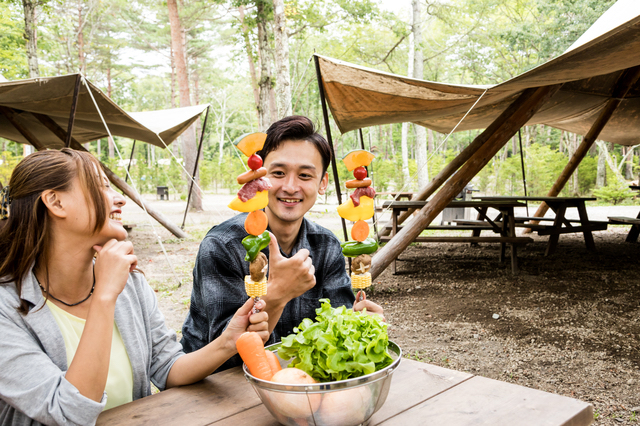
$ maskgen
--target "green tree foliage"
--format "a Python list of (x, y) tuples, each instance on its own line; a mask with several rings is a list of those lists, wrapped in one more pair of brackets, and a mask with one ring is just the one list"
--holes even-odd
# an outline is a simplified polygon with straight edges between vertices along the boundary
[[(518, 75), (564, 52), (616, 0), (427, 0), (423, 12), (423, 49), (426, 79), (448, 83), (495, 84)], [(170, 33), (166, 3), (149, 0), (51, 0), (38, 16), (38, 43), (41, 73), (45, 76), (76, 72), (80, 69), (79, 40), (80, 21), (87, 76), (127, 111), (146, 111), (176, 107), (177, 83), (172, 79)], [(217, 192), (236, 191), (235, 176), (244, 170), (243, 160), (230, 142), (241, 134), (257, 130), (258, 123), (243, 29), (237, 7), (243, 6), (253, 62), (257, 64), (257, 4), (262, 2), (267, 20), (271, 20), (271, 0), (185, 0), (180, 2), (180, 17), (182, 21), (193, 104), (211, 103), (211, 111), (204, 135), (201, 165), (202, 188)], [(388, 72), (407, 75), (410, 10), (386, 11), (377, 0), (286, 0), (285, 7), (289, 37), (293, 113), (309, 116), (321, 130), (324, 126), (312, 54), (317, 53)], [(545, 196), (570, 157), (560, 131), (537, 125), (522, 130), (528, 194)], [(400, 150), (401, 124), (363, 128), (365, 146), (378, 154), (371, 171), (378, 191), (417, 191), (413, 134), (409, 134), (411, 181), (404, 181), (401, 170)], [(0, 73), (10, 79), (26, 78), (27, 70), (21, 2), (17, 0), (0, 0)], [(170, 186), (170, 190), (185, 193), (188, 185), (181, 176), (182, 168), (168, 151), (138, 143), (135, 154), (136, 166), (131, 169), (134, 180), (145, 191), (154, 192), (157, 185)], [(524, 193), (519, 147), (509, 142), (471, 183), (485, 193), (512, 195)], [(436, 134), (428, 159), (429, 175), (433, 177), (478, 135), (481, 129), (449, 135)], [(590, 195), (595, 189), (597, 159), (590, 153), (579, 166), (577, 188), (580, 195)], [(342, 136), (333, 123), (331, 129), (338, 157), (361, 145), (355, 131)], [(125, 169), (116, 165), (119, 158), (107, 159), (105, 139), (99, 156), (123, 177)], [(124, 159), (130, 155), (131, 141), (116, 138), (115, 144)], [(0, 149), (15, 153), (13, 159), (21, 153), (20, 146), (0, 141)], [(623, 156), (619, 146), (607, 148), (617, 162)], [(340, 182), (352, 178), (339, 161)], [(181, 159), (179, 143), (169, 147)], [(573, 195), (573, 186), (564, 190), (562, 195)], [(639, 168), (637, 155), (633, 160), (636, 176)], [(97, 154), (97, 142), (91, 143), (91, 151)], [(274, 50), (274, 40), (269, 38), (269, 49)]]
[(21, 10), (13, 4), (0, 1), (0, 74), (9, 79), (19, 79), (28, 77), (28, 70), (25, 49), (25, 43), (23, 35), (23, 29), (24, 25), (21, 20)]

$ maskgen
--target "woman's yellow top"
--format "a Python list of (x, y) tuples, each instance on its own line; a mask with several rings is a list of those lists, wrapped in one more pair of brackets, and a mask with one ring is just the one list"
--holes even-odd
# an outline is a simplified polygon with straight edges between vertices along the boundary
[[(107, 402), (104, 410), (109, 409), (133, 401), (133, 376), (131, 364), (118, 328), (114, 321), (110, 361), (108, 375), (105, 390), (107, 394)], [(46, 301), (47, 305), (50, 309), (61, 331), (65, 344), (67, 356), (67, 366), (71, 365), (71, 363), (77, 350), (79, 342), (83, 332), (84, 326), (86, 321), (67, 312), (57, 306), (49, 300)]]

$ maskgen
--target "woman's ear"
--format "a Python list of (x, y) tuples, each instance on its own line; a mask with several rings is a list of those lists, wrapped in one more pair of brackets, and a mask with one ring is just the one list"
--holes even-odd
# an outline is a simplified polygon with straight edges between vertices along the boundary
[(67, 213), (64, 208), (59, 192), (52, 190), (45, 190), (41, 195), (41, 199), (51, 214), (57, 217), (63, 218), (67, 216)]
[(328, 172), (325, 172), (325, 174), (320, 183), (319, 189), (318, 190), (318, 194), (320, 195), (324, 195), (326, 191), (328, 185), (328, 181), (329, 177)]

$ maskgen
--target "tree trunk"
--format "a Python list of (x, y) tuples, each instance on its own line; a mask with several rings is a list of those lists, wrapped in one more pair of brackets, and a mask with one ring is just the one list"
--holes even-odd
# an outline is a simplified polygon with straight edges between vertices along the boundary
[[(180, 107), (185, 107), (191, 105), (187, 70), (183, 42), (183, 32), (178, 13), (178, 8), (176, 0), (168, 0), (167, 4), (169, 12), (170, 25), (171, 29), (171, 42), (174, 55), (179, 90), (180, 102)], [(191, 180), (191, 176), (194, 170), (197, 156), (197, 148), (195, 128), (195, 124), (188, 128), (182, 136), (183, 153), (188, 182)], [(198, 211), (202, 210), (202, 195), (199, 188), (199, 173), (197, 170), (195, 176), (195, 183), (189, 207)]]
[(274, 0), (275, 39), (276, 73), (276, 93), (278, 108), (278, 119), (292, 114), (291, 97), (292, 99), (289, 69), (289, 50), (288, 35), (286, 31), (286, 18), (284, 4), (284, 0)]
[[(107, 69), (107, 95), (110, 99), (112, 95), (111, 72), (111, 68), (110, 63)], [(114, 158), (115, 153), (114, 146), (114, 142), (113, 137), (109, 136), (107, 137), (108, 143), (108, 158)]]
[(259, 103), (258, 107), (259, 117), (259, 125), (260, 131), (266, 131), (270, 125), (271, 121), (271, 114), (270, 93), (272, 82), (271, 70), (268, 49), (268, 38), (266, 24), (267, 17), (264, 5), (264, 0), (257, 0), (257, 15), (256, 22), (258, 30), (258, 50), (260, 61), (260, 66), (261, 70), (260, 79), (258, 83), (259, 91)]
[(84, 38), (83, 36), (84, 22), (82, 13), (83, 9), (83, 2), (78, 1), (78, 24), (77, 39), (78, 49), (79, 71), (80, 73), (85, 74), (86, 70), (86, 61), (84, 51)]
[[(408, 161), (408, 137), (409, 123), (403, 123), (402, 126), (401, 147), (402, 159), (402, 167), (404, 182), (405, 187), (410, 183), (410, 175)], [(408, 71), (407, 76), (412, 77), (413, 76), (414, 58), (415, 48), (413, 31), (409, 37), (409, 52)]]
[(607, 149), (600, 145), (598, 145), (598, 157), (597, 168), (596, 187), (602, 187), (606, 186), (606, 156), (604, 150)]
[(29, 73), (29, 78), (35, 78), (39, 77), (39, 72), (37, 50), (37, 31), (36, 12), (37, 0), (22, 0), (24, 10), (25, 28), (25, 32), (24, 36), (26, 41), (26, 45)]
[(170, 82), (171, 88), (170, 100), (171, 104), (171, 108), (176, 108), (177, 106), (175, 99), (176, 97), (175, 92), (176, 80), (175, 57), (174, 52), (172, 47), (170, 50), (171, 72), (171, 78)]
[(260, 122), (260, 101), (258, 84), (252, 49), (249, 37), (249, 31), (244, 19), (245, 17), (244, 11), (244, 7), (240, 6), (238, 9), (242, 28), (243, 36), (245, 43), (245, 47), (248, 59), (249, 66), (251, 78), (251, 85), (253, 92), (256, 109), (257, 117)]
[(628, 159), (625, 162), (625, 171), (624, 175), (626, 180), (632, 180), (633, 178), (633, 172), (632, 168), (633, 160), (633, 152), (634, 148), (632, 147), (623, 147), (623, 155), (628, 155)]
[[(415, 48), (414, 58), (413, 77), (417, 79), (423, 79), (423, 63), (421, 25), (421, 7), (420, 0), (412, 0), (413, 19), (412, 28), (412, 32), (414, 36), (414, 50)], [(427, 144), (426, 129), (418, 125), (414, 125), (416, 138), (416, 156), (418, 172), (418, 184), (421, 189), (429, 183), (429, 176), (427, 162)]]

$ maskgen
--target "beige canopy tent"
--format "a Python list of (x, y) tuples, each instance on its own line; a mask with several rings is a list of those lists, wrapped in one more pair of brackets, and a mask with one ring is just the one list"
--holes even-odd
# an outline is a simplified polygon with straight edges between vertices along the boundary
[[(412, 122), (443, 133), (466, 130), (484, 128), (484, 132), (423, 189), (415, 196), (414, 200), (425, 200), (447, 181), (443, 188), (427, 203), (418, 216), (374, 257), (372, 276), (376, 276), (410, 244), (413, 240), (484, 166), (522, 125), (543, 124), (584, 135), (584, 140), (548, 195), (556, 197), (596, 138), (623, 145), (640, 144), (640, 82), (640, 3), (636, 0), (619, 0), (581, 37), (563, 54), (512, 79), (500, 84), (484, 86), (446, 84), (419, 80), (391, 74), (317, 55), (315, 59), (321, 95), (326, 102), (340, 131), (344, 132), (369, 126), (405, 122)], [(541, 206), (535, 216), (544, 216), (545, 206)], [(329, 136), (328, 116), (325, 112), (325, 125)], [(411, 211), (399, 218), (405, 220)]]
[[(164, 148), (172, 142), (199, 118), (208, 105), (203, 105), (159, 111), (127, 113), (95, 86), (78, 73), (64, 76), (0, 82), (0, 137), (20, 143), (33, 145), (37, 149), (59, 149), (65, 146), (69, 146), (75, 149), (84, 150), (81, 144), (95, 140), (108, 137), (107, 126), (112, 136), (119, 136), (142, 141)], [(136, 191), (103, 164), (104, 171), (114, 184), (177, 237), (186, 237), (185, 233), (161, 214), (146, 204)]]

